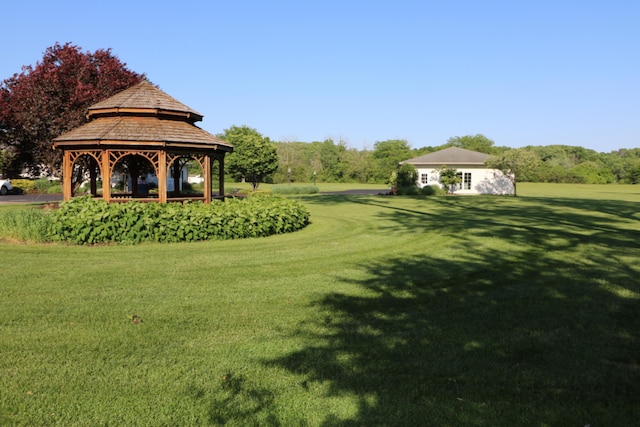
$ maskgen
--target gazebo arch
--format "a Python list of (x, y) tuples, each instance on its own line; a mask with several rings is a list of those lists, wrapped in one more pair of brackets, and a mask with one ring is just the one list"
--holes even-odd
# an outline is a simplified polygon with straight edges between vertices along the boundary
[[(219, 175), (219, 196), (224, 197), (224, 159), (226, 154), (233, 151), (233, 146), (198, 127), (194, 123), (202, 120), (203, 116), (165, 93), (145, 80), (140, 83), (90, 107), (87, 114), (89, 122), (53, 140), (53, 148), (63, 150), (63, 193), (65, 202), (73, 197), (73, 169), (79, 158), (86, 156), (96, 161), (97, 167), (90, 167), (91, 193), (97, 195), (97, 172), (102, 176), (102, 198), (108, 202), (127, 200), (135, 197), (139, 200), (156, 201), (163, 203), (174, 200), (197, 199), (210, 203), (212, 196), (212, 164), (217, 159)], [(139, 156), (147, 160), (152, 166), (158, 179), (158, 197), (140, 195), (137, 190), (136, 177), (132, 177), (132, 191), (126, 194), (111, 194), (111, 182), (116, 164), (126, 156)], [(170, 198), (167, 191), (167, 182), (169, 170), (173, 164), (187, 157), (195, 160), (201, 167), (204, 179), (203, 196), (182, 197), (177, 190)]]

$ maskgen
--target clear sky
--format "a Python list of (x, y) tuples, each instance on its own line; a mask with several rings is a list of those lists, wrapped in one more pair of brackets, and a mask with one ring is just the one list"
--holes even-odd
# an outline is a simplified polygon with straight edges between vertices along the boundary
[(284, 0), (98, 1), (40, 0), (4, 2), (0, 10), (3, 16), (0, 32), (0, 81), (41, 59), (45, 50), (56, 43), (71, 42), (86, 51), (108, 48), (133, 71), (144, 73), (163, 90), (205, 116), (199, 126), (216, 135), (232, 125), (249, 125), (273, 140), (300, 141), (344, 140), (350, 147), (371, 149), (376, 141), (405, 138), (413, 148), (442, 145), (452, 136), (483, 134), (500, 146), (514, 147), (557, 144), (577, 145), (603, 152), (640, 146), (640, 0)]

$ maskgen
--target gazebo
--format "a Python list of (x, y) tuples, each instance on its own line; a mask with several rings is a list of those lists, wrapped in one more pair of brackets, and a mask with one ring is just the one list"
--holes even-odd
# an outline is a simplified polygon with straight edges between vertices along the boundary
[[(98, 197), (98, 173), (102, 179), (102, 198), (108, 202), (131, 200), (156, 201), (162, 203), (169, 201), (198, 200), (210, 203), (212, 196), (212, 170), (215, 160), (218, 165), (218, 197), (224, 197), (224, 155), (233, 151), (233, 146), (198, 127), (194, 123), (202, 120), (203, 116), (170, 96), (144, 79), (142, 82), (90, 107), (87, 114), (89, 122), (54, 139), (53, 148), (63, 150), (63, 194), (65, 202), (73, 197), (73, 174), (82, 165), (88, 168), (92, 196)], [(199, 163), (204, 180), (202, 196), (181, 195), (179, 183), (182, 169), (189, 160)], [(117, 165), (121, 162), (119, 169), (125, 170), (129, 176), (128, 190), (118, 193), (112, 191), (112, 180)], [(138, 178), (146, 171), (153, 171), (157, 177), (158, 190), (157, 195), (148, 194), (146, 185), (138, 184)], [(167, 191), (168, 178), (173, 178), (173, 191)]]

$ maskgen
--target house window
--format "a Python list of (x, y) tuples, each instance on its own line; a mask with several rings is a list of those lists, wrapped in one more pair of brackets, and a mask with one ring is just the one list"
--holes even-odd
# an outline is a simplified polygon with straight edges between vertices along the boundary
[(428, 182), (428, 174), (424, 173), (422, 174), (421, 175), (421, 183), (423, 184), (427, 184)]
[(465, 190), (470, 190), (471, 188), (471, 173), (469, 173), (465, 172), (464, 174), (463, 172), (462, 187)]
[(470, 190), (471, 188), (471, 173), (467, 172), (458, 172), (457, 175), (460, 180), (460, 185), (459, 183), (456, 187), (463, 190)]

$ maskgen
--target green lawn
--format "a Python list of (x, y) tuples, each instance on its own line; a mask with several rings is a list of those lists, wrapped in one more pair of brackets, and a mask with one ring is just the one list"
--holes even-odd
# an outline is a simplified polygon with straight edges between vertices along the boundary
[(5, 423), (21, 425), (108, 426), (245, 425), (375, 426), (379, 425), (574, 426), (637, 425), (640, 405), (640, 186), (586, 186), (519, 184), (519, 197), (479, 197), (299, 196), (311, 212), (312, 224), (300, 232), (268, 238), (183, 244), (85, 247), (0, 243), (0, 405)]

